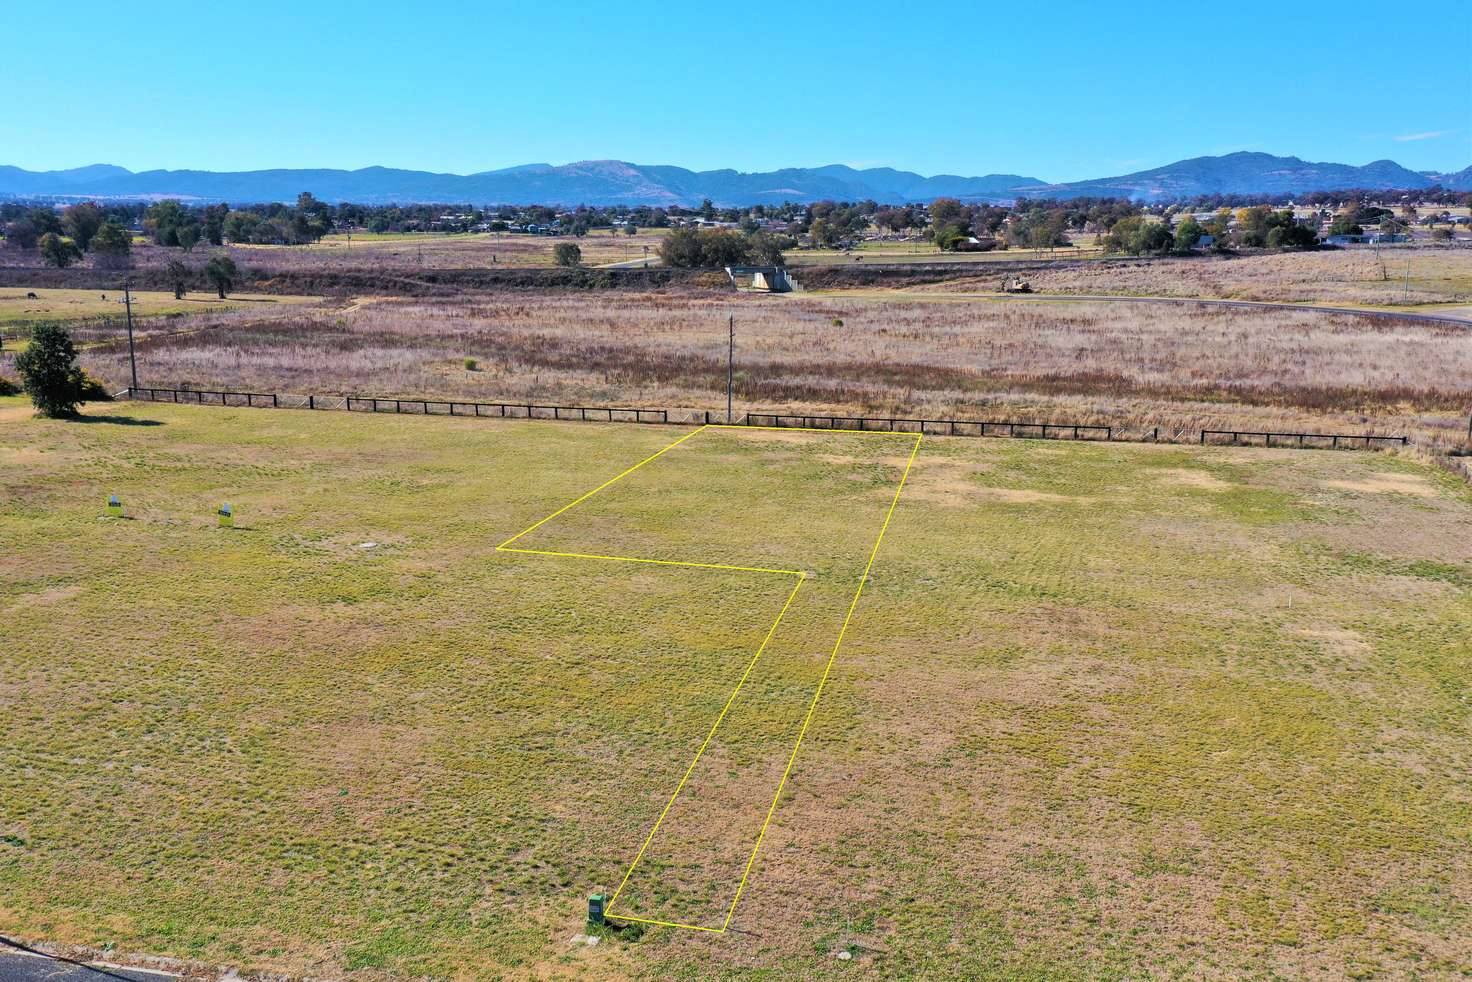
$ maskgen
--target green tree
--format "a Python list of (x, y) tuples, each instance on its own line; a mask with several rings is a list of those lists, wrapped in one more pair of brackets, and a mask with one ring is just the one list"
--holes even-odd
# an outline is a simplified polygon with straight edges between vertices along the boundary
[(64, 210), (62, 218), (63, 224), (67, 232), (80, 249), (85, 252), (89, 250), (94, 236), (104, 223), (104, 215), (97, 205), (89, 202), (70, 206)]
[(13, 248), (25, 250), (35, 249), (38, 245), (40, 234), (33, 223), (28, 218), (24, 218), (8, 223), (5, 229), (6, 244)]
[(624, 234), (629, 237), (637, 235), (638, 228), (631, 222), (624, 225)]
[(1161, 255), (1171, 250), (1174, 245), (1174, 236), (1169, 226), (1162, 222), (1142, 223), (1131, 233), (1124, 251), (1134, 255), (1148, 254)]
[(163, 246), (178, 246), (177, 228), (189, 222), (191, 217), (178, 200), (167, 199), (158, 202), (148, 208), (145, 214), (143, 222), (144, 229), (152, 236), (156, 244)]
[(66, 268), (82, 256), (81, 251), (71, 239), (59, 235), (53, 232), (48, 232), (40, 238), (39, 247), (42, 256), (48, 264), (60, 268)]
[(49, 207), (36, 207), (31, 209), (28, 215), (29, 222), (35, 227), (38, 236), (50, 233), (60, 236), (65, 234), (65, 230), (61, 220), (56, 211)]
[(703, 250), (697, 230), (689, 226), (681, 226), (673, 230), (662, 238), (659, 247), (659, 255), (664, 265), (679, 268), (694, 268), (703, 265)]
[(1110, 229), (1108, 235), (1104, 237), (1102, 245), (1106, 252), (1117, 253), (1128, 252), (1134, 236), (1144, 226), (1144, 218), (1139, 215), (1130, 215), (1116, 221)]
[(1318, 244), (1318, 236), (1309, 228), (1291, 221), (1287, 224), (1282, 224), (1275, 227), (1270, 230), (1267, 237), (1267, 244), (1269, 248), (1288, 249), (1310, 248)]
[(563, 242), (555, 244), (553, 253), (556, 264), (565, 267), (574, 267), (580, 265), (582, 260), (582, 255), (580, 247), (574, 243)]
[(716, 229), (703, 231), (699, 234), (702, 256), (702, 266), (719, 266), (744, 265), (751, 262), (753, 249), (750, 239), (736, 231)]
[(204, 268), (204, 274), (206, 278), (217, 290), (219, 299), (226, 299), (227, 291), (231, 289), (239, 275), (237, 265), (226, 255), (216, 255), (210, 259)]
[(941, 251), (952, 251), (965, 236), (964, 231), (959, 225), (947, 224), (933, 229), (932, 238)]
[(223, 225), (223, 236), (233, 243), (249, 243), (254, 241), (258, 230), (265, 224), (264, 218), (258, 213), (251, 211), (234, 211), (229, 214)]
[(1194, 217), (1187, 217), (1176, 228), (1174, 234), (1174, 246), (1176, 251), (1185, 252), (1194, 248), (1204, 234), (1204, 230)]
[(202, 233), (206, 241), (215, 246), (223, 245), (224, 225), (230, 213), (229, 205), (222, 203), (206, 207), (203, 212), (202, 221)]
[(1331, 224), (1329, 230), (1329, 235), (1359, 235), (1363, 233), (1363, 227), (1357, 222), (1357, 209), (1350, 209), (1336, 215)]
[(101, 267), (112, 269), (123, 269), (129, 265), (131, 257), (131, 234), (116, 222), (107, 221), (98, 229), (91, 242), (92, 251)]
[(751, 258), (756, 264), (780, 266), (785, 264), (784, 248), (789, 248), (792, 240), (785, 237), (776, 237), (760, 231), (748, 237), (751, 248)]
[(200, 225), (190, 223), (179, 226), (175, 229), (175, 236), (178, 245), (185, 253), (189, 253), (200, 238)]
[(57, 324), (42, 322), (34, 328), (28, 347), (15, 358), (15, 366), (22, 376), (24, 388), (38, 411), (49, 418), (75, 417), (78, 405), (82, 402), (85, 377), (77, 364), (75, 347), (68, 333)]
[(186, 264), (178, 260), (171, 260), (166, 267), (166, 275), (171, 284), (176, 300), (183, 299), (186, 292), (191, 275), (191, 271)]
[(967, 224), (965, 207), (956, 199), (943, 197), (933, 200), (928, 209), (932, 226), (938, 230), (947, 226), (956, 225), (964, 228)]

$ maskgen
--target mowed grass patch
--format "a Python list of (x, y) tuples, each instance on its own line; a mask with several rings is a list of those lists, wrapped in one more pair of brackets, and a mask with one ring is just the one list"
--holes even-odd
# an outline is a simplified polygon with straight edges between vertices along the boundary
[[(532, 557), (566, 563), (617, 563), (641, 559), (750, 566), (748, 593), (794, 589), (784, 615), (718, 722), (627, 879), (620, 883), (612, 914), (723, 929), (745, 882), (769, 811), (871, 551), (915, 445), (914, 435), (776, 431), (707, 427), (515, 541), (515, 547), (584, 554)], [(749, 542), (732, 542), (732, 529), (745, 529)], [(687, 567), (688, 576), (703, 577), (706, 571)], [(593, 559), (585, 554), (625, 558)]]
[[(122, 288), (112, 290), (36, 289), (0, 287), (0, 327), (17, 322), (92, 320), (106, 318), (124, 318), (126, 313)], [(195, 313), (269, 305), (277, 306), (314, 302), (319, 298), (296, 296), (234, 293), (221, 301), (213, 291), (194, 290), (177, 300), (171, 292), (135, 291), (131, 294), (134, 318)], [(34, 300), (27, 296), (32, 293), (37, 294)]]
[[(0, 933), (141, 949), (323, 977), (661, 977), (1035, 978), (1452, 976), (1472, 970), (1472, 711), (1467, 490), (1387, 455), (926, 438), (730, 933), (714, 937), (667, 929), (572, 949), (588, 887), (614, 885), (781, 596), (740, 574), (618, 570), (494, 551), (495, 544), (684, 433), (667, 428), (382, 417), (119, 404), (108, 411), (137, 423), (36, 421), (13, 399), (0, 401), (0, 584), (7, 654), (0, 661)], [(816, 583), (849, 581), (849, 541), (869, 537), (896, 450), (734, 434), (586, 517), (587, 525), (546, 529), (563, 546), (576, 534), (670, 550), (699, 545), (733, 557), (811, 555)], [(736, 746), (711, 761), (734, 787), (766, 758)], [(214, 526), (220, 500), (237, 505), (240, 529)], [(101, 518), (111, 491), (121, 493), (132, 519)], [(675, 886), (706, 875), (671, 854)], [(814, 655), (802, 630), (788, 665)], [(717, 783), (697, 796), (721, 815)]]

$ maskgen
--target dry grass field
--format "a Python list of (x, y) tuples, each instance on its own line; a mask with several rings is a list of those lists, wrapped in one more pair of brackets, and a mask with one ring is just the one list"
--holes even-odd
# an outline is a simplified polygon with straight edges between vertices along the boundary
[[(346, 236), (329, 236), (313, 246), (229, 245), (218, 249), (200, 245), (191, 255), (145, 243), (133, 247), (134, 265), (143, 269), (161, 267), (176, 259), (201, 268), (209, 256), (222, 252), (230, 256), (242, 270), (269, 272), (310, 270), (379, 269), (383, 271), (445, 268), (554, 267), (553, 248), (560, 242), (573, 242), (582, 250), (584, 264), (594, 266), (645, 258), (645, 246), (652, 261), (656, 261), (661, 230), (641, 229), (636, 236), (614, 235), (601, 229), (582, 237), (519, 236), (506, 233), (357, 235), (349, 242)], [(38, 254), (0, 249), (0, 266), (42, 265)]]
[[(1472, 248), (1414, 248), (1356, 249), (1248, 256), (1239, 258), (1177, 259), (1130, 266), (1088, 266), (1030, 271), (1026, 277), (1036, 292), (1218, 298), (1379, 306), (1443, 304), (1472, 304)], [(997, 287), (995, 275), (970, 279), (955, 279), (928, 289), (943, 292), (994, 291)]]
[[(1218, 425), (1358, 431), (1371, 427), (1454, 443), (1464, 435), (1472, 375), (1472, 330), (1451, 326), (1302, 312), (1069, 303), (962, 303), (885, 300), (882, 295), (782, 297), (617, 292), (459, 296), (440, 300), (386, 300), (355, 304), (346, 310), (294, 308), (288, 316), (222, 320), (218, 327), (144, 343), (141, 348), (143, 384), (292, 392), (449, 396), (468, 399), (711, 408), (724, 404), (727, 316), (736, 316), (738, 336), (736, 394), (744, 407), (949, 417), (1008, 415), (1174, 430)], [(91, 348), (84, 359), (88, 371), (115, 385), (126, 379), (126, 348), (118, 344)]]
[[(0, 933), (321, 979), (863, 979), (1456, 978), (1472, 971), (1472, 492), (1447, 477), (1391, 455), (926, 438), (729, 932), (717, 936), (662, 927), (576, 942), (589, 890), (616, 885), (777, 605), (781, 590), (759, 576), (496, 553), (503, 539), (689, 431), (619, 425), (523, 423), (123, 404), (79, 422), (36, 421), (19, 399), (0, 399), (0, 599), (6, 644), (0, 685)], [(907, 438), (721, 431), (699, 435), (535, 534), (540, 548), (643, 553), (807, 569), (813, 581), (740, 704), (741, 722), (717, 743), (648, 867), (640, 902), (693, 912), (730, 893), (732, 857), (746, 847), (911, 443)], [(217, 528), (211, 512), (225, 499), (237, 506), (238, 528)], [(120, 493), (127, 518), (104, 517), (106, 494)]]
[[(42, 288), (31, 289), (0, 287), (0, 329), (7, 333), (25, 330), (28, 325), (39, 322), (65, 323), (75, 331), (85, 333), (89, 325), (102, 329), (109, 323), (125, 322), (126, 313), (121, 289), (114, 291)], [(131, 291), (132, 311), (137, 326), (204, 313), (214, 314), (224, 311), (249, 310), (257, 315), (281, 306), (315, 302), (318, 298), (269, 294), (232, 293), (223, 301), (213, 292), (194, 291), (177, 300), (171, 292)]]

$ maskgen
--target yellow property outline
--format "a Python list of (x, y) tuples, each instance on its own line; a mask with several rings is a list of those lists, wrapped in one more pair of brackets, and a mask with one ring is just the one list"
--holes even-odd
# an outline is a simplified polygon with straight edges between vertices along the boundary
[[(814, 427), (789, 427), (706, 424), (683, 436), (497, 545), (496, 552), (692, 568), (785, 575), (795, 577), (795, 582), (769, 630), (749, 662), (636, 855), (604, 911), (613, 917), (613, 908), (672, 807), (782, 621), (808, 574), (803, 571), (786, 569), (519, 548), (512, 544), (681, 444), (708, 429), (804, 431), (830, 433), (850, 433), (877, 436), (910, 435), (896, 432)], [(907, 461), (815, 691), (731, 903), (720, 928), (622, 915), (619, 920), (721, 934), (730, 924), (838, 654), (919, 449), (924, 433), (917, 432)]]

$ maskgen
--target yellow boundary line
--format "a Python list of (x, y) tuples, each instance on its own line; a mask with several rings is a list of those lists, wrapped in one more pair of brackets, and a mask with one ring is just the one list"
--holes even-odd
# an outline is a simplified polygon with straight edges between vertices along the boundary
[(905, 467), (818, 684), (731, 903), (720, 928), (624, 915), (619, 915), (619, 920), (721, 934), (729, 927), (822, 694), (919, 449), (924, 434), (820, 427), (773, 427), (720, 424), (705, 424), (671, 443), (502, 542), (495, 551), (519, 554), (795, 576), (796, 580), (770, 628), (750, 660), (637, 853), (605, 909), (609, 915), (685, 785), (773, 637), (807, 577), (807, 572), (784, 569), (533, 549), (515, 547), (511, 544), (707, 429), (760, 430), (861, 434), (875, 436), (914, 435), (915, 440)]

